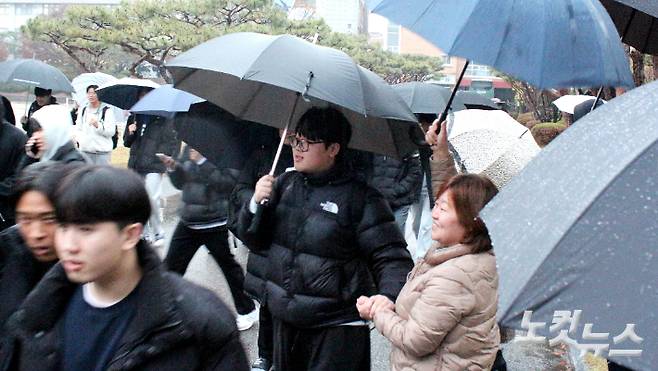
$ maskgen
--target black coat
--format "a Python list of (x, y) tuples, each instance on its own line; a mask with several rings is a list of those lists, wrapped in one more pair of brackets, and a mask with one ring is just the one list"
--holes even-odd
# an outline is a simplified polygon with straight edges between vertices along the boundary
[(375, 155), (373, 161), (373, 173), (370, 182), (371, 186), (381, 192), (393, 210), (395, 210), (403, 206), (412, 204), (419, 199), (420, 191), (422, 184), (422, 170), (420, 161), (418, 155), (408, 157), (401, 161), (395, 159), (387, 156), (379, 155)]
[[(142, 243), (137, 247), (140, 263), (143, 269), (143, 277), (136, 289), (137, 309), (134, 317), (123, 336), (116, 353), (109, 364), (108, 370), (178, 371), (183, 370), (248, 370), (248, 363), (241, 344), (233, 315), (215, 294), (164, 270), (156, 253)], [(63, 267), (59, 264), (52, 268), (10, 320), (8, 328), (13, 346), (12, 355), (9, 359), (9, 370), (57, 370), (61, 355), (60, 342), (58, 329), (70, 298), (78, 286), (67, 279)]]
[(33, 254), (25, 244), (19, 233), (18, 228), (14, 226), (0, 233), (0, 304), (0, 339), (5, 339), (5, 334), (4, 327), (7, 320), (17, 309), (47, 271), (53, 266), (55, 262), (47, 263), (42, 263), (35, 259)]
[[(90, 162), (86, 156), (76, 149), (72, 141), (62, 146), (58, 149), (54, 155), (50, 160), (51, 161), (61, 162), (66, 164), (75, 163), (85, 164)], [(39, 161), (40, 160), (28, 156), (24, 156), (21, 168), (23, 168)]]
[[(51, 95), (49, 102), (45, 104), (47, 105), (41, 106), (39, 106), (36, 100), (32, 102), (29, 108), (27, 117), (30, 118), (37, 111), (41, 108), (45, 106), (54, 104), (58, 104), (56, 98), (52, 96)], [(23, 123), (25, 124), (22, 124), (24, 130), (27, 132), (29, 131), (27, 125), (27, 123)]]
[[(124, 133), (123, 140), (125, 146), (130, 148), (128, 167), (143, 175), (150, 173), (164, 173), (166, 169), (164, 164), (154, 154), (161, 153), (171, 156), (175, 156), (179, 149), (179, 143), (174, 128), (172, 120), (167, 120), (161, 117), (149, 115), (150, 122), (143, 128), (145, 120), (145, 115), (132, 115), (128, 119)], [(128, 127), (137, 119), (137, 127), (134, 133), (130, 134)]]
[[(231, 195), (231, 199), (229, 211), (230, 215), (228, 225), (233, 232), (237, 230), (238, 215), (241, 209), (247, 207), (253, 195), (255, 186), (258, 180), (263, 176), (269, 173), (273, 162), (277, 147), (261, 147), (252, 154), (241, 172), (236, 185)], [(250, 250), (244, 284), (245, 291), (250, 295), (255, 298), (262, 301), (264, 298), (265, 286), (268, 263), (266, 250)], [(288, 168), (293, 166), (292, 152), (290, 146), (284, 146), (275, 171), (275, 176), (279, 176)]]
[(0, 231), (3, 225), (9, 225), (13, 224), (14, 216), (13, 208), (10, 204), (9, 199), (16, 179), (22, 168), (21, 165), (25, 156), (25, 144), (27, 140), (26, 136), (21, 130), (10, 124), (4, 121), (0, 117), (0, 149), (1, 153), (0, 158)]
[(383, 294), (395, 300), (413, 265), (404, 240), (391, 211), (381, 194), (355, 178), (354, 174), (340, 164), (325, 173), (317, 176), (309, 176), (295, 171), (285, 173), (277, 179), (270, 204), (258, 218), (246, 208), (241, 208), (235, 234), (251, 249), (269, 249), (266, 289), (267, 306), (274, 317), (298, 327), (327, 327), (360, 319), (355, 305), (358, 297), (365, 295)]
[(175, 187), (182, 190), (182, 202), (179, 213), (182, 223), (188, 226), (201, 225), (228, 220), (228, 205), (230, 196), (239, 175), (239, 171), (234, 169), (220, 169), (207, 160), (200, 165), (188, 160), (182, 164), (177, 164), (174, 171), (169, 173), (169, 178)]

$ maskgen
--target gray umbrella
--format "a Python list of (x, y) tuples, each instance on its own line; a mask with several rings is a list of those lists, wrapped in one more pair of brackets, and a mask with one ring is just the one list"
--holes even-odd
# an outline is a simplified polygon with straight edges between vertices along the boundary
[[(498, 318), (504, 326), (520, 329), (524, 311), (533, 310), (532, 321), (551, 323), (555, 310), (582, 310), (580, 323), (568, 336), (578, 342), (610, 344), (610, 350), (644, 350), (639, 357), (620, 356), (610, 351), (603, 355), (633, 369), (653, 369), (658, 362), (658, 314), (658, 284), (656, 280), (658, 269), (658, 114), (658, 82), (653, 82), (616, 98), (587, 115), (553, 141), (491, 201), (481, 214), (489, 229), (497, 259), (500, 282)], [(639, 344), (631, 340), (615, 343), (612, 338), (622, 333), (627, 324), (635, 324), (635, 333), (644, 340)], [(585, 323), (592, 323), (594, 332), (609, 333), (610, 337), (597, 341), (582, 339)], [(545, 326), (540, 334), (553, 339), (557, 332), (549, 332)]]
[(286, 35), (273, 36), (254, 33), (234, 33), (213, 39), (183, 53), (166, 65), (174, 79), (174, 86), (214, 103), (241, 119), (282, 128), (297, 120), (311, 106), (331, 105), (341, 110), (352, 125), (353, 134), (349, 147), (385, 154), (400, 158), (418, 149), (409, 136), (415, 135), (422, 138), (422, 132), (413, 114), (399, 96), (377, 75), (357, 65), (351, 58), (341, 51), (312, 44), (294, 36)]
[[(409, 82), (393, 85), (393, 89), (400, 95), (410, 108), (412, 112), (419, 114), (439, 114), (446, 108), (452, 90), (435, 84), (419, 82)], [(453, 111), (457, 111), (466, 109), (460, 98), (456, 97), (453, 101), (451, 107)]]
[(73, 87), (68, 79), (59, 69), (40, 61), (32, 59), (14, 59), (3, 62), (0, 62), (0, 82), (7, 83), (22, 83), (31, 85), (46, 89), (50, 89), (56, 92), (60, 92), (69, 93), (74, 91)]

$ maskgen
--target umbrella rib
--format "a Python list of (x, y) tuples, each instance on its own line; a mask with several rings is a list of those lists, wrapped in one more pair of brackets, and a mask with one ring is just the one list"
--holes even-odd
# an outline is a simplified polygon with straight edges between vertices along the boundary
[[(613, 177), (611, 177), (611, 181), (601, 189), (601, 190), (574, 220), (566, 231), (562, 235), (559, 240), (555, 243), (553, 247), (558, 246), (575, 226), (580, 219), (591, 209), (596, 202), (619, 176), (628, 166), (638, 160), (656, 144), (656, 140), (653, 143), (649, 145), (641, 152), (631, 160), (627, 162), (626, 166), (622, 167), (620, 171)], [(530, 281), (536, 274), (539, 269), (548, 258), (553, 255), (556, 249), (552, 248), (550, 253), (545, 256), (539, 264), (538, 263), (529, 278), (519, 292), (519, 294), (512, 302), (509, 306), (509, 310), (505, 312), (501, 318), (506, 316), (513, 305), (517, 303), (521, 293), (523, 292), (528, 285)]]
[(259, 95), (265, 84), (260, 82), (257, 86), (257, 90), (254, 94), (250, 95), (249, 99), (247, 103), (241, 111), (238, 117), (242, 118), (250, 108), (253, 102), (258, 95)]

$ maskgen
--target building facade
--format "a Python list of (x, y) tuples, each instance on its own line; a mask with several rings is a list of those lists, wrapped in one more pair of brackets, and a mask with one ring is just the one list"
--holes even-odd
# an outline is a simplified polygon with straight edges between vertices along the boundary
[(0, 32), (13, 31), (17, 31), (31, 19), (41, 15), (57, 13), (63, 10), (66, 6), (73, 5), (106, 5), (115, 6), (120, 4), (121, 0), (0, 0)]
[(364, 0), (295, 0), (288, 13), (290, 19), (300, 20), (312, 18), (322, 18), (334, 32), (354, 34), (367, 34), (368, 30), (368, 11)]
[[(451, 88), (455, 85), (457, 79), (465, 64), (465, 59), (449, 56), (441, 50), (421, 37), (407, 29), (391, 22), (376, 14), (370, 14), (368, 22), (369, 28), (369, 41), (380, 44), (383, 49), (395, 53), (417, 55), (440, 58), (443, 60), (442, 77), (432, 82)], [(466, 71), (465, 76), (460, 85), (460, 90), (470, 90), (491, 98), (495, 97), (505, 101), (511, 100), (511, 85), (503, 79), (496, 76), (494, 71), (488, 66), (470, 63)]]

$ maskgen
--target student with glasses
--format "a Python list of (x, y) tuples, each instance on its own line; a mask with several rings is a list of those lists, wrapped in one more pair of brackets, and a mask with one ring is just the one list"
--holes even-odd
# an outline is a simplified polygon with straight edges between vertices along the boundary
[[(248, 207), (239, 210), (234, 232), (251, 250), (268, 250), (267, 280), (264, 294), (273, 319), (274, 370), (370, 370), (370, 332), (366, 322), (361, 319), (356, 309), (356, 299), (367, 292), (383, 301), (394, 300), (413, 264), (393, 215), (381, 194), (359, 180), (346, 162), (345, 151), (351, 135), (350, 125), (342, 113), (332, 108), (312, 108), (302, 116), (290, 141), (293, 154), (294, 171), (288, 171), (276, 177), (265, 175), (257, 183)], [(259, 205), (265, 199), (269, 200), (266, 206)]]

